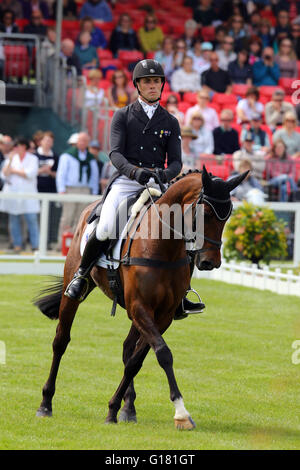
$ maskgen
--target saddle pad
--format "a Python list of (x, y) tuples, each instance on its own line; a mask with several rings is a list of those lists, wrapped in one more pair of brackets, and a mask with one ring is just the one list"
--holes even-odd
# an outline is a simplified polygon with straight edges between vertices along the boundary
[[(148, 190), (144, 190), (140, 197), (134, 204), (131, 209), (131, 215), (123, 230), (119, 239), (114, 246), (112, 252), (112, 257), (115, 261), (108, 259), (105, 253), (101, 255), (96, 265), (107, 269), (109, 267), (115, 269), (119, 268), (119, 261), (121, 254), (121, 250), (123, 242), (127, 237), (129, 223), (131, 227), (131, 225), (134, 220), (138, 214), (142, 209), (149, 198)], [(95, 228), (98, 222), (98, 218), (91, 223), (87, 224), (81, 240), (80, 247), (80, 252), (82, 256), (84, 250), (87, 242), (91, 234)], [(160, 191), (154, 188), (149, 188), (151, 195), (157, 197), (161, 195)]]

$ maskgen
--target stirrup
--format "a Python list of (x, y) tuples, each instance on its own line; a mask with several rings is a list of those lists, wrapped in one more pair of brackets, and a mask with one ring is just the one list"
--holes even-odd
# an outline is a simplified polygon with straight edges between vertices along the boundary
[[(84, 276), (85, 275), (79, 275), (75, 277), (74, 277), (68, 285), (64, 293), (64, 295), (74, 300), (81, 302), (83, 301), (88, 293), (89, 287), (89, 278)], [(78, 296), (77, 296), (70, 294), (69, 290), (72, 286), (75, 281), (79, 280), (81, 279), (85, 281), (85, 285), (81, 290), (81, 291)]]
[[(205, 305), (202, 301), (201, 297), (200, 296), (196, 290), (190, 287), (187, 291), (185, 296), (182, 300), (182, 311), (184, 315), (202, 313), (205, 307)], [(194, 304), (196, 308), (197, 305), (197, 308), (193, 309), (185, 309), (184, 306), (184, 301), (185, 299), (189, 301), (192, 305), (193, 303), (186, 298), (189, 292), (190, 292), (194, 293), (197, 297), (198, 299), (198, 303), (194, 303)]]

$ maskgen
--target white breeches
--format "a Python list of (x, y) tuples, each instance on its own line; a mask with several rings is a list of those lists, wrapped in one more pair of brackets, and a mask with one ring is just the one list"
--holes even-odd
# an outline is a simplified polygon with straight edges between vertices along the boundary
[[(109, 239), (114, 229), (114, 224), (117, 210), (119, 205), (125, 198), (130, 197), (134, 195), (144, 187), (137, 182), (138, 181), (132, 180), (123, 175), (116, 179), (112, 185), (110, 190), (106, 198), (102, 208), (99, 222), (97, 226), (96, 233), (97, 239), (101, 241)], [(151, 178), (147, 186), (158, 188), (159, 190), (159, 186), (155, 182), (153, 178)]]

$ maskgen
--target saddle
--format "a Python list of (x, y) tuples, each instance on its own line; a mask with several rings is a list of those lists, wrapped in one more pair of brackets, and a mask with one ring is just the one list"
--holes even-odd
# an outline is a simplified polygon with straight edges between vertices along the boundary
[[(114, 225), (114, 238), (111, 239), (107, 251), (101, 255), (96, 265), (106, 269), (109, 286), (114, 295), (114, 299), (111, 314), (113, 317), (115, 314), (117, 304), (125, 308), (123, 288), (118, 268), (121, 262), (121, 253), (123, 245), (127, 238), (130, 228), (140, 212), (145, 208), (146, 210), (161, 196), (161, 192), (153, 187), (147, 189), (143, 189), (133, 196), (124, 199), (120, 204), (117, 210)], [(100, 220), (104, 200), (102, 199), (94, 208), (87, 220), (87, 226), (85, 230), (81, 241), (80, 250), (82, 255), (88, 239)], [(149, 202), (150, 194), (152, 200)]]

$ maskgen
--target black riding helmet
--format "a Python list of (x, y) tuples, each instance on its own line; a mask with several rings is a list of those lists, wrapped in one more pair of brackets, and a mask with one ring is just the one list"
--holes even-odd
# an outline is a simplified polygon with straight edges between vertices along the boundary
[[(133, 83), (137, 90), (140, 95), (140, 92), (138, 86), (138, 80), (142, 78), (149, 77), (160, 77), (162, 80), (161, 94), (164, 88), (165, 80), (165, 76), (163, 68), (159, 62), (155, 60), (151, 59), (145, 59), (137, 63), (134, 69), (133, 74)], [(152, 101), (154, 102), (158, 100)], [(159, 98), (160, 99), (161, 95)]]

